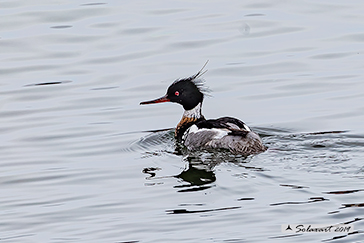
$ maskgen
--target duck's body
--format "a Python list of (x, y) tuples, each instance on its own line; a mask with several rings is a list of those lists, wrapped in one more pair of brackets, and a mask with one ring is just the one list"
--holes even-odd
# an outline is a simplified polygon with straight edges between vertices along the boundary
[(175, 102), (181, 104), (185, 110), (181, 120), (176, 127), (175, 134), (176, 139), (182, 142), (189, 150), (210, 149), (226, 149), (236, 154), (241, 154), (245, 156), (262, 152), (266, 150), (258, 134), (254, 133), (245, 123), (235, 118), (227, 117), (206, 120), (201, 111), (202, 103), (204, 95), (201, 90), (201, 82), (197, 79), (201, 74), (200, 72), (189, 78), (175, 81), (168, 89), (166, 95), (158, 99), (150, 101), (142, 102), (139, 104), (146, 104), (166, 102)]
[(200, 121), (193, 124), (185, 131), (182, 137), (182, 141), (189, 150), (208, 149), (227, 149), (234, 153), (246, 156), (265, 151), (266, 149), (261, 140), (258, 134), (251, 131), (248, 126), (236, 118), (228, 117), (221, 117), (223, 118), (204, 120)]

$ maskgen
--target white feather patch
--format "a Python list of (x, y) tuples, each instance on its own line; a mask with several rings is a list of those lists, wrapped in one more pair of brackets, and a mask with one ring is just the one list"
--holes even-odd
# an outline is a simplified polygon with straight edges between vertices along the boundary
[(252, 130), (245, 124), (244, 125), (245, 130), (250, 131)]
[(214, 137), (214, 139), (220, 139), (225, 136), (229, 134), (228, 133), (231, 131), (224, 129), (220, 129), (215, 128), (211, 129), (211, 130), (217, 133), (216, 134)]
[(192, 125), (188, 130), (187, 132), (190, 133), (194, 133), (198, 132), (199, 128), (195, 125)]
[(202, 114), (201, 116), (201, 103), (197, 103), (199, 104), (197, 106), (190, 110), (185, 110), (183, 116), (183, 117), (194, 118), (198, 119), (201, 118)]
[(235, 129), (238, 130), (241, 128), (235, 124), (227, 122), (226, 125), (228, 125), (231, 129)]
[(203, 128), (199, 129), (196, 125), (192, 125), (185, 134), (192, 133), (197, 133), (210, 131), (208, 132), (214, 132), (215, 134), (213, 138), (214, 139), (220, 139), (228, 134), (230, 131), (226, 129), (213, 128), (211, 129)]

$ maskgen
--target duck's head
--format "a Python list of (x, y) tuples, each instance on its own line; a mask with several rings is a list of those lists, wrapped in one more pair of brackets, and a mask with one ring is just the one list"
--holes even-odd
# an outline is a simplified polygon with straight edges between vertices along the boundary
[(140, 105), (166, 102), (174, 102), (182, 105), (185, 110), (190, 110), (194, 108), (203, 101), (204, 96), (203, 91), (203, 85), (202, 87), (203, 81), (198, 78), (203, 74), (201, 71), (196, 74), (188, 78), (182, 79), (177, 80), (170, 85), (165, 96), (156, 99), (139, 103), (142, 104)]

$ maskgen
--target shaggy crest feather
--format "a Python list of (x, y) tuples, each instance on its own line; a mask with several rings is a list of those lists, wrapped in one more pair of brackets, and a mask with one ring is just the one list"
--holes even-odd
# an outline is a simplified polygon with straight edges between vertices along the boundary
[(189, 77), (185, 78), (178, 79), (173, 82), (173, 84), (175, 84), (182, 81), (188, 82), (192, 82), (198, 89), (203, 95), (210, 96), (211, 91), (205, 84), (205, 80), (201, 78), (199, 78), (209, 70), (203, 70), (206, 66), (208, 63), (208, 61), (206, 61), (206, 62), (200, 70), (195, 74)]

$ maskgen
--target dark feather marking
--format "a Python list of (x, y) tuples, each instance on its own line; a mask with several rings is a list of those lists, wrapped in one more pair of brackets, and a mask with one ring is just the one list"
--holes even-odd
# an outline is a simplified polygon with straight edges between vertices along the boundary
[[(232, 135), (245, 137), (249, 133), (244, 126), (246, 124), (238, 119), (230, 117), (221, 117), (223, 118), (204, 120), (196, 123), (196, 125), (199, 129), (204, 128), (210, 129), (214, 128), (218, 128), (230, 130), (229, 134), (227, 135)], [(229, 123), (235, 125), (241, 129), (233, 129)]]
[(238, 119), (230, 117), (221, 117), (223, 118), (205, 120), (197, 123), (196, 124), (198, 128), (209, 128), (207, 129), (216, 128), (225, 128), (231, 130), (237, 130), (235, 129), (231, 129), (231, 127), (228, 123), (234, 124), (244, 131), (246, 131), (245, 127), (243, 126), (246, 124)]
[(246, 137), (246, 136), (249, 132), (250, 131), (242, 130), (230, 130), (232, 131), (228, 133), (228, 135), (232, 135)]

